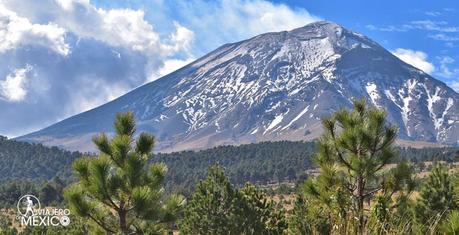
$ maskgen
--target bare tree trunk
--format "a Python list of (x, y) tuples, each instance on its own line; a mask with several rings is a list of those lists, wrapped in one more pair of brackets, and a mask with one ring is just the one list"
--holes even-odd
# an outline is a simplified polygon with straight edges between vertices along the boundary
[(364, 219), (364, 180), (362, 176), (360, 176), (358, 177), (357, 194), (357, 206), (358, 212), (357, 210), (358, 216), (358, 220), (359, 218), (358, 225), (358, 233), (359, 235), (363, 235), (364, 233), (365, 222)]
[(124, 208), (124, 202), (121, 202), (118, 211), (120, 227), (123, 234), (129, 234), (129, 230), (127, 226), (126, 219), (126, 214), (127, 214), (125, 209)]

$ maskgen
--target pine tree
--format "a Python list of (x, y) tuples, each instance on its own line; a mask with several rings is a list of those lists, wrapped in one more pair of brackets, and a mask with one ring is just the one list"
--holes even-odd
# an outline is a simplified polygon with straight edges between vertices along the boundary
[(411, 195), (416, 186), (416, 179), (414, 176), (414, 167), (406, 162), (401, 162), (394, 168), (389, 171), (384, 177), (382, 190), (377, 193), (371, 200), (372, 205), (367, 231), (370, 233), (382, 234), (387, 233), (403, 233), (411, 230), (413, 215), (411, 211), (413, 204), (413, 200), (411, 199)]
[(415, 208), (417, 220), (422, 224), (429, 223), (436, 223), (443, 220), (452, 210), (459, 209), (459, 205), (456, 200), (452, 181), (451, 177), (448, 173), (448, 169), (443, 164), (435, 164), (430, 175), (428, 177), (426, 181), (423, 185), (420, 192), (420, 197), (418, 200)]
[(282, 234), (287, 227), (282, 210), (276, 210), (276, 204), (268, 199), (264, 193), (252, 185), (248, 184), (239, 191), (229, 182), (222, 169), (217, 166), (212, 166), (209, 170), (208, 177), (202, 182), (198, 186), (186, 208), (185, 217), (180, 227), (182, 234), (238, 234)]
[(245, 229), (244, 234), (282, 234), (286, 230), (288, 225), (284, 217), (284, 210), (276, 210), (277, 204), (267, 198), (266, 194), (252, 184), (247, 183), (240, 191), (242, 195), (242, 202), (243, 210), (241, 215), (244, 219), (243, 225)]
[[(364, 234), (367, 221), (367, 217), (364, 211), (365, 202), (370, 203), (373, 196), (377, 193), (387, 191), (388, 196), (398, 189), (399, 183), (387, 184), (389, 177), (384, 167), (396, 158), (392, 146), (397, 134), (396, 128), (387, 124), (385, 111), (372, 107), (366, 107), (364, 100), (356, 100), (353, 104), (353, 110), (343, 109), (322, 121), (325, 132), (319, 142), (318, 151), (315, 160), (320, 169), (320, 175), (314, 180), (308, 180), (304, 187), (305, 194), (310, 196), (311, 203), (317, 203), (322, 205), (321, 210), (329, 214), (331, 222), (335, 225), (334, 229), (342, 233), (354, 232), (358, 234)], [(390, 190), (390, 185), (394, 187)]]
[(327, 212), (327, 207), (323, 205), (311, 202), (308, 197), (301, 193), (297, 197), (295, 201), (294, 207), (290, 214), (288, 224), (289, 222), (288, 228), (289, 234), (307, 235), (312, 234), (332, 234), (332, 223), (331, 218)]
[(134, 115), (130, 112), (125, 113), (119, 113), (116, 117), (114, 125), (117, 134), (110, 140), (104, 133), (92, 138), (100, 153), (97, 157), (85, 157), (74, 162), (73, 167), (78, 181), (65, 190), (65, 197), (69, 203), (72, 212), (92, 221), (108, 233), (115, 234), (148, 234), (160, 232), (175, 219), (175, 215), (184, 204), (185, 200), (182, 196), (173, 195), (166, 199), (162, 185), (168, 168), (163, 164), (159, 163), (151, 165), (147, 171), (147, 161), (154, 147), (154, 137), (142, 132), (136, 141), (134, 137), (135, 131), (135, 122)]
[(242, 224), (243, 220), (242, 208), (240, 206), (241, 196), (235, 188), (231, 184), (225, 175), (222, 169), (217, 166), (213, 166), (209, 168), (207, 179), (200, 182), (190, 200), (185, 211), (185, 216), (180, 227), (182, 234), (206, 234), (210, 235), (231, 234), (237, 235), (242, 234), (243, 228)]
[(46, 205), (48, 205), (53, 202), (58, 201), (58, 197), (60, 196), (62, 192), (58, 192), (56, 188), (51, 185), (51, 184), (47, 182), (41, 188), (39, 192), (39, 197), (42, 203), (43, 203)]

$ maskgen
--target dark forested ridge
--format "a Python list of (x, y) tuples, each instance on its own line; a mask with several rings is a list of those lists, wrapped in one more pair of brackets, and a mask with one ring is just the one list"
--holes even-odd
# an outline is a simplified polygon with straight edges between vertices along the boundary
[[(224, 168), (226, 173), (234, 184), (241, 185), (248, 181), (257, 184), (263, 184), (288, 180), (295, 181), (309, 168), (313, 168), (312, 157), (315, 151), (315, 142), (307, 142), (279, 141), (281, 142), (266, 142), (237, 146), (222, 146), (200, 151), (186, 151), (174, 153), (161, 153), (153, 155), (150, 162), (164, 162), (168, 166), (167, 183), (169, 188), (190, 190), (192, 186), (205, 177), (208, 167), (214, 164), (218, 164)], [(42, 182), (50, 180), (57, 176), (67, 182), (71, 180), (71, 163), (82, 155), (81, 153), (65, 151), (55, 147), (47, 147), (40, 144), (33, 144), (2, 138), (0, 142), (0, 182), (16, 180), (24, 180), (38, 182)], [(459, 161), (459, 148), (429, 148), (423, 149), (399, 148), (398, 152), (400, 157), (409, 159), (416, 162), (430, 160)]]
[(164, 154), (159, 154), (151, 159), (154, 161), (161, 161), (166, 163), (170, 170), (167, 176), (168, 184), (172, 183), (173, 187), (182, 187), (188, 189), (201, 179), (203, 179), (207, 173), (207, 169), (212, 165), (217, 163), (224, 168), (226, 173), (233, 183), (237, 185), (242, 185), (246, 182), (251, 182), (257, 184), (265, 184), (273, 181), (294, 180), (307, 169), (312, 167), (312, 156), (315, 150), (315, 142), (301, 142), (281, 141), (279, 142), (266, 142), (237, 146), (222, 146), (196, 152), (192, 151)]
[(39, 182), (52, 179), (53, 177), (58, 176), (63, 179), (69, 179), (71, 175), (70, 166), (73, 161), (82, 155), (81, 153), (67, 151), (54, 147), (47, 147), (40, 144), (34, 144), (5, 139), (7, 137), (0, 137), (0, 182), (15, 180), (40, 181)]

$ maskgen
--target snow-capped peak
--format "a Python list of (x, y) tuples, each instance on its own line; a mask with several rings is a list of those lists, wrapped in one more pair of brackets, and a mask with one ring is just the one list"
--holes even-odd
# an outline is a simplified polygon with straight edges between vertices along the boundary
[[(404, 63), (369, 38), (330, 22), (320, 21), (289, 31), (267, 33), (239, 42), (225, 45), (190, 64), (158, 80), (143, 86), (105, 105), (63, 121), (33, 134), (27, 135), (23, 139), (52, 143), (61, 143), (69, 149), (80, 148), (93, 133), (103, 131), (110, 132), (112, 120), (117, 111), (134, 111), (140, 122), (139, 129), (151, 132), (156, 135), (159, 142), (159, 150), (176, 150), (208, 147), (223, 144), (234, 144), (270, 140), (311, 140), (321, 135), (320, 118), (343, 107), (349, 107), (353, 99), (363, 97), (367, 99), (368, 103), (387, 110), (389, 121), (399, 126), (399, 137), (404, 139), (456, 144), (459, 138), (459, 95), (445, 85), (419, 70)], [(78, 143), (73, 147), (67, 144)]]

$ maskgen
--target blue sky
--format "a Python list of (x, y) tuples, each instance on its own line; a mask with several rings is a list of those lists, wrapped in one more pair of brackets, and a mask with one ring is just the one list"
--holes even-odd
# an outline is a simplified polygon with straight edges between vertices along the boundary
[(202, 0), (103, 0), (0, 0), (0, 110), (0, 135), (18, 136), (44, 127), (70, 116), (93, 108), (117, 97), (136, 87), (156, 79), (186, 64), (225, 43), (239, 41), (265, 32), (288, 30), (319, 20), (329, 20), (364, 34), (373, 39), (402, 59), (450, 85), (455, 90), (459, 91), (459, 4), (455, 1), (315, 1), (217, 0), (212, 1)]

